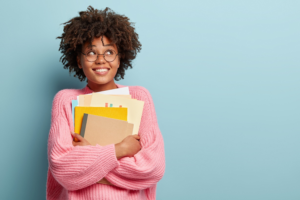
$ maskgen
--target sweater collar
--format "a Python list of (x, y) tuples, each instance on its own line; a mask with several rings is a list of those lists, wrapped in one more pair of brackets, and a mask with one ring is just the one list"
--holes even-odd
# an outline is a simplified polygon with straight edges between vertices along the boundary
[[(82, 90), (84, 94), (93, 93), (94, 91), (89, 88), (87, 84)], [(117, 84), (115, 85), (119, 88), (125, 87), (127, 86), (119, 85), (121, 84)]]

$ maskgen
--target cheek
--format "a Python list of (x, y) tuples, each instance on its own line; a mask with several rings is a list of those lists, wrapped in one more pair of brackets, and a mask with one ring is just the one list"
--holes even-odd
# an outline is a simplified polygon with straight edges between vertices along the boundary
[(114, 68), (117, 70), (118, 69), (120, 65), (120, 61), (118, 60), (116, 60), (116, 61), (112, 63)]
[(113, 72), (113, 76), (116, 76), (118, 69), (120, 65), (120, 62), (118, 61), (111, 63), (113, 65), (111, 66), (113, 71), (111, 72)]
[(81, 68), (87, 68), (85, 67), (89, 64), (86, 60), (84, 56), (81, 56), (80, 59)]
[(87, 69), (92, 67), (93, 63), (91, 62), (89, 62), (85, 60), (83, 60), (82, 62), (81, 60), (81, 65), (84, 70), (88, 70)]

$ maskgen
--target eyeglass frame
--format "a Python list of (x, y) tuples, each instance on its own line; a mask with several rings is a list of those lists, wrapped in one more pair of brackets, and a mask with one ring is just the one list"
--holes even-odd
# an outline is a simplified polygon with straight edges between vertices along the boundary
[(103, 58), (106, 60), (104, 61), (111, 62), (113, 62), (116, 58), (119, 54), (120, 53), (116, 54), (116, 55), (114, 59), (114, 60), (110, 61), (108, 61), (105, 59), (105, 52), (110, 51), (114, 51), (116, 53), (114, 50), (106, 50), (104, 53), (104, 54), (100, 54), (96, 52), (97, 54), (97, 58), (93, 61), (89, 61), (86, 56), (87, 56), (85, 53), (81, 52), (85, 57), (85, 59), (89, 62), (94, 62), (98, 59), (99, 55), (103, 55)]

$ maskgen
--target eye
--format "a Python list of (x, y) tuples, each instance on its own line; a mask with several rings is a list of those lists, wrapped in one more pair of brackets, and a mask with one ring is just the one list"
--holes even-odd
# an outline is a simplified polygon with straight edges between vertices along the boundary
[(112, 50), (107, 50), (105, 53), (105, 55), (110, 56), (114, 55), (116, 53)]
[(96, 52), (92, 51), (88, 51), (86, 54), (89, 56), (93, 56), (96, 55)]

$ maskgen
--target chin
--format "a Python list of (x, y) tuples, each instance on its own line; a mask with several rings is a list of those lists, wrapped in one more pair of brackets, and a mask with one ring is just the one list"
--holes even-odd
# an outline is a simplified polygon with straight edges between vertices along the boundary
[(91, 81), (92, 82), (94, 83), (92, 84), (103, 85), (108, 84), (114, 80), (114, 78), (109, 78), (111, 79), (107, 78), (102, 78), (104, 79), (99, 79)]

